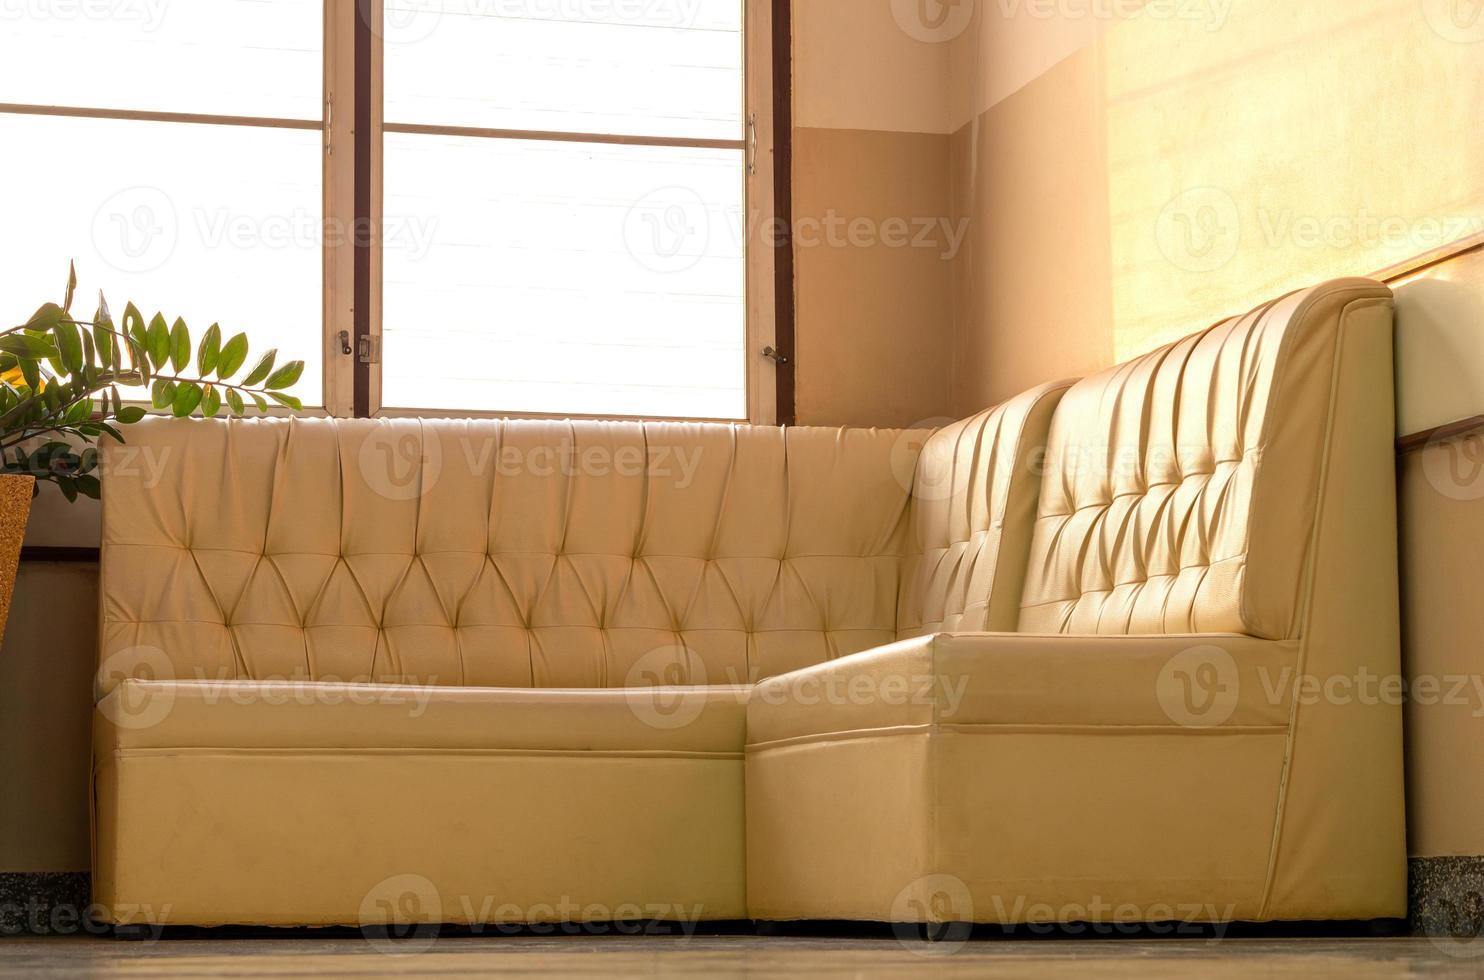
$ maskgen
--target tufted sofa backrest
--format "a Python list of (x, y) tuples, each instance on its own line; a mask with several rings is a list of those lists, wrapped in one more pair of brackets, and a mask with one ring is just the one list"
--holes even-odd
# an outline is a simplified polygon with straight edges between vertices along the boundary
[[(1103, 634), (1232, 632), (1272, 639), (1296, 637), (1327, 457), (1347, 318), (1392, 302), (1389, 289), (1370, 280), (1348, 279), (1297, 292), (1141, 358), (1085, 379), (1065, 394), (1054, 416), (1019, 624), (1021, 632)], [(1390, 388), (1373, 393), (1376, 399), (1392, 399)]]
[(977, 416), (942, 428), (926, 439), (917, 466), (897, 627), (899, 640), (944, 631), (1015, 631), (1041, 480), (1041, 469), (1053, 411), (1072, 382), (1041, 385)]
[(129, 428), (127, 445), (105, 447), (102, 576), (102, 689), (143, 661), (153, 674), (182, 678), (375, 680), (500, 687), (602, 687), (663, 683), (729, 684), (795, 669), (893, 641), (915, 442), (891, 431), (606, 422), (265, 420), (246, 422), (151, 419)]

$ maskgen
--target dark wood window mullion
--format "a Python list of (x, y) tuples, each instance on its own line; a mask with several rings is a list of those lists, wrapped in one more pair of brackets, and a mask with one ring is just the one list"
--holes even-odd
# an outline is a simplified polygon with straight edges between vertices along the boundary
[(377, 5), (360, 2), (357, 6), (353, 50), (354, 63), (353, 152), (354, 159), (353, 266), (353, 325), (354, 339), (351, 355), (354, 359), (353, 415), (358, 418), (370, 417), (371, 364), (361, 357), (363, 341), (369, 342), (371, 335), (372, 251), (376, 237), (372, 233), (372, 190), (371, 183), (372, 141), (372, 74), (373, 26), (368, 21)]
[(787, 360), (776, 365), (776, 396), (778, 425), (796, 424), (795, 385), (797, 354), (795, 324), (794, 255), (792, 237), (792, 51), (791, 0), (773, 0), (772, 14), (773, 112), (774, 153), (773, 169), (775, 214), (780, 232), (776, 239), (775, 262), (775, 347), (786, 355)]

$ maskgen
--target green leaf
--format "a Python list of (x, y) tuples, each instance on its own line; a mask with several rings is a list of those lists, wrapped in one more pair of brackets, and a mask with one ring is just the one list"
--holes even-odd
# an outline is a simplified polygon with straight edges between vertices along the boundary
[(221, 332), (218, 324), (213, 323), (204, 334), (198, 352), (198, 373), (204, 377), (210, 374), (217, 366), (220, 354)]
[(221, 408), (221, 398), (217, 388), (208, 384), (205, 388), (201, 407), (203, 415), (210, 419), (216, 417)]
[[(224, 380), (229, 378), (240, 369), (248, 353), (248, 340), (244, 334), (240, 333), (230, 338), (222, 348), (216, 368), (218, 376)], [(258, 371), (255, 366), (254, 372)]]
[(147, 331), (141, 314), (132, 302), (126, 305), (122, 321), (124, 335), (130, 339), (130, 355), (135, 365), (141, 365), (147, 358), (146, 353), (148, 349)]
[(270, 389), (282, 389), (289, 388), (299, 380), (304, 367), (304, 362), (295, 360), (287, 363), (271, 374), (266, 382), (266, 387)]
[(21, 333), (0, 336), (0, 349), (21, 358), (37, 360), (59, 357), (60, 352), (50, 339)]
[(78, 496), (78, 491), (74, 481), (68, 478), (58, 476), (53, 478), (66, 499), (70, 502), (75, 502)]
[(33, 394), (40, 386), (40, 371), (38, 363), (34, 360), (27, 358), (20, 358), (19, 365), (28, 388)]
[(118, 422), (125, 424), (133, 424), (138, 422), (144, 418), (146, 413), (142, 407), (130, 405), (122, 407), (116, 412), (115, 417)]
[(100, 291), (98, 311), (94, 315), (95, 328), (92, 332), (100, 364), (106, 369), (110, 368), (117, 372), (121, 365), (117, 359), (118, 349), (114, 344), (113, 325), (105, 299)]
[(174, 372), (178, 374), (186, 369), (190, 365), (191, 349), (189, 331), (183, 318), (178, 317), (171, 328), (170, 338), (171, 350), (170, 354), (171, 362)]
[(282, 405), (296, 411), (302, 411), (303, 406), (301, 400), (296, 397), (284, 394), (277, 391), (269, 391), (267, 395)]
[(70, 261), (68, 279), (65, 291), (62, 307), (63, 311), (70, 311), (71, 306), (77, 283), (77, 278), (75, 272), (75, 263)]
[(97, 477), (89, 475), (77, 475), (74, 480), (77, 490), (89, 498), (100, 499), (101, 486)]
[(233, 413), (236, 417), (242, 417), (245, 413), (246, 407), (240, 394), (235, 389), (229, 388), (226, 393), (227, 402)]
[(170, 331), (162, 314), (157, 312), (151, 320), (147, 329), (145, 342), (152, 365), (157, 370), (164, 366), (170, 356), (172, 344)]
[(28, 330), (41, 331), (51, 331), (64, 316), (64, 310), (55, 303), (45, 303), (35, 312), (25, 326)]
[(242, 386), (250, 386), (258, 384), (268, 377), (272, 370), (277, 353), (276, 349), (269, 349), (242, 381)]
[(152, 385), (151, 400), (153, 407), (161, 409), (168, 407), (173, 404), (176, 387), (175, 382), (167, 379), (156, 379)]
[(177, 385), (175, 390), (171, 407), (172, 413), (177, 417), (185, 417), (191, 415), (201, 403), (203, 396), (201, 387), (193, 383), (184, 382)]
[(83, 365), (83, 347), (78, 329), (70, 319), (62, 318), (54, 326), (54, 334), (59, 352), (59, 356), (63, 369), (68, 372), (78, 371)]
[(267, 403), (263, 396), (255, 392), (249, 392), (255, 403), (260, 414), (266, 414), (268, 409)]

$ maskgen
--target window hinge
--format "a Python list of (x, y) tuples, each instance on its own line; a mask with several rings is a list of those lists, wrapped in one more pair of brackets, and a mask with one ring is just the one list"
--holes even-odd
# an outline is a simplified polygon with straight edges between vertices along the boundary
[(380, 364), (380, 337), (369, 335), (359, 337), (357, 345), (358, 349), (358, 361), (363, 364)]
[(757, 120), (756, 113), (749, 113), (747, 120), (747, 160), (746, 171), (748, 176), (755, 176), (757, 172)]

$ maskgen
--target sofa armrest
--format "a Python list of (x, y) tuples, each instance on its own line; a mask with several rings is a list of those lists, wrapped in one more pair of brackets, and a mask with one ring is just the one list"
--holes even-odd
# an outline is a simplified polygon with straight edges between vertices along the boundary
[(1033, 634), (941, 633), (905, 641), (762, 681), (754, 690), (748, 709), (748, 745), (753, 746), (837, 736), (918, 729), (1132, 730), (1197, 730), (1223, 732), (1285, 728), (1289, 723), (1298, 665), (1298, 641), (1272, 641), (1231, 634), (1074, 636)]

